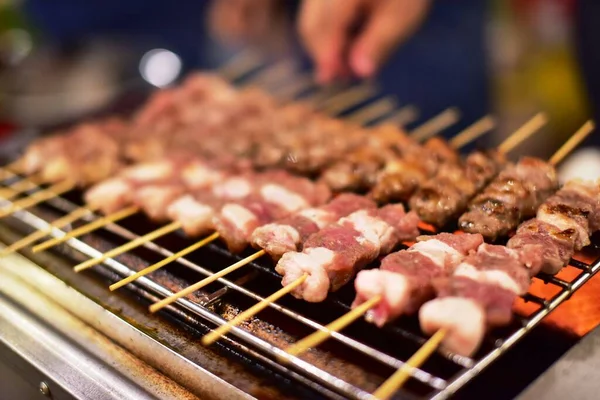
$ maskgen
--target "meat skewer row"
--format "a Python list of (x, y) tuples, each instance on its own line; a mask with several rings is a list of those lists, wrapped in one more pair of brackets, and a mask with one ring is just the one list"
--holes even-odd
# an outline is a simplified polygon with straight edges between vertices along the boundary
[[(271, 241), (267, 242), (269, 254), (276, 262), (280, 255), (297, 248), (303, 244), (306, 239), (330, 224), (359, 211), (372, 211), (377, 209), (376, 205), (373, 201), (361, 196), (353, 194), (341, 194), (323, 206), (303, 209), (279, 220), (276, 222), (257, 227), (249, 235), (248, 241), (255, 246), (263, 241), (272, 238), (277, 240), (279, 244), (270, 247)], [(154, 312), (172, 303), (178, 299), (196, 291), (222, 277), (240, 268), (268, 252), (262, 250), (188, 287), (173, 295), (158, 302), (151, 307), (151, 311)], [(272, 234), (282, 231), (290, 235), (287, 237), (276, 237)], [(154, 266), (147, 268), (149, 273), (158, 268)], [(140, 274), (136, 274), (136, 278), (145, 275), (146, 271)], [(124, 283), (119, 283), (115, 288), (121, 287)], [(158, 265), (165, 265), (161, 261)], [(128, 283), (133, 279), (127, 279)]]
[[(265, 253), (269, 253), (276, 262), (284, 253), (299, 249), (300, 245), (311, 235), (344, 215), (337, 215), (331, 211), (330, 206), (325, 206), (324, 209), (303, 211), (296, 215), (292, 215), (286, 220), (264, 226), (255, 230), (253, 225), (250, 229), (238, 229), (237, 231), (227, 232), (228, 237), (236, 234), (239, 238), (248, 238), (255, 248), (263, 248), (259, 252), (191, 286), (184, 294), (194, 291), (215, 280), (245, 265)], [(221, 224), (220, 236), (224, 236), (226, 231), (226, 224)], [(247, 243), (242, 239), (239, 246), (235, 250), (242, 249)], [(166, 305), (168, 301), (173, 302), (174, 298), (162, 302), (162, 306)], [(342, 208), (351, 211), (345, 204)], [(320, 220), (315, 223), (316, 215)], [(307, 279), (307, 284), (310, 285), (311, 280)], [(338, 204), (332, 206), (337, 209)], [(229, 221), (233, 225), (233, 218)], [(244, 218), (236, 218), (242, 220)]]
[(465, 232), (482, 234), (486, 240), (493, 241), (500, 237), (504, 237), (517, 228), (520, 222), (535, 215), (536, 211), (544, 201), (549, 196), (558, 189), (558, 184), (555, 167), (562, 157), (575, 147), (588, 135), (593, 131), (594, 123), (588, 122), (581, 128), (546, 162), (540, 159), (529, 157), (524, 157), (515, 164), (510, 164), (479, 194), (470, 202), (468, 210), (459, 219), (459, 228)]
[[(224, 224), (222, 220), (215, 219), (216, 224), (220, 227), (219, 237), (238, 237), (239, 244), (233, 250), (240, 250), (250, 243), (260, 251), (193, 285), (187, 289), (186, 293), (197, 290), (219, 278), (242, 267), (250, 262), (267, 253), (276, 261), (286, 252), (298, 250), (309, 236), (340, 218), (360, 208), (375, 207), (373, 202), (361, 197), (342, 194), (340, 198), (318, 209), (306, 209), (283, 220), (257, 228), (253, 225), (249, 228), (236, 228), (234, 218), (230, 218), (229, 224)], [(182, 209), (181, 215), (189, 215), (185, 219), (189, 221), (197, 218), (190, 217), (188, 211)], [(163, 261), (158, 263), (159, 267), (153, 266), (146, 269), (152, 271), (165, 265)], [(198, 207), (197, 215), (203, 215), (206, 207)], [(192, 204), (186, 200), (185, 207), (189, 210)], [(145, 273), (137, 273), (137, 278)], [(188, 254), (187, 249), (180, 253)], [(470, 130), (472, 134), (478, 132)], [(247, 211), (246, 215), (253, 214)], [(126, 280), (131, 281), (131, 277)], [(461, 132), (460, 137), (464, 136)], [(123, 285), (115, 285), (119, 287)]]
[(377, 258), (390, 252), (401, 242), (414, 239), (418, 234), (418, 217), (412, 212), (406, 213), (401, 205), (389, 205), (377, 210), (361, 210), (341, 219), (336, 223), (328, 226), (309, 237), (304, 244), (302, 252), (289, 252), (284, 254), (277, 264), (276, 271), (283, 276), (282, 283), (283, 287), (303, 274), (309, 275), (306, 281), (292, 293), (295, 297), (311, 302), (319, 302), (324, 300), (329, 291), (335, 291), (345, 284), (361, 269)]
[[(200, 118), (213, 109), (205, 104), (199, 109), (199, 100), (208, 101), (214, 103), (212, 108), (229, 109), (231, 113), (240, 108), (232, 107), (231, 101), (244, 102), (251, 106), (261, 105), (271, 110), (275, 106), (269, 98), (254, 91), (236, 96), (234, 89), (216, 77), (205, 74), (196, 74), (191, 77), (176, 91), (158, 92), (134, 118), (129, 124), (113, 119), (79, 127), (64, 135), (56, 135), (40, 140), (29, 147), (21, 162), (24, 173), (29, 174), (39, 171), (44, 180), (53, 182), (77, 175), (76, 181), (84, 183), (94, 183), (113, 174), (118, 167), (133, 153), (136, 160), (152, 158), (157, 148), (163, 151), (167, 148), (193, 143), (200, 144), (198, 133), (203, 132), (215, 132), (213, 129), (199, 129), (196, 122), (201, 120), (206, 128), (208, 118)], [(315, 112), (306, 107), (292, 108), (291, 113), (297, 122), (302, 122), (302, 116)], [(171, 119), (185, 120), (175, 123), (184, 126), (196, 126), (195, 130), (176, 129)], [(174, 139), (179, 136), (176, 132), (182, 132), (188, 136), (189, 140)], [(220, 103), (221, 99), (229, 101), (228, 106)], [(71, 167), (85, 165), (85, 169), (75, 169)], [(221, 148), (225, 148), (227, 141), (221, 141)], [(273, 113), (272, 112), (262, 111), (266, 117)], [(154, 144), (154, 149), (150, 146), (146, 143)]]
[(505, 155), (545, 124), (547, 120), (543, 114), (538, 114), (502, 143), (497, 150), (477, 151), (470, 153), (462, 163), (445, 165), (430, 179), (422, 184), (418, 190), (412, 195), (409, 202), (411, 209), (415, 211), (424, 222), (429, 223), (437, 227), (443, 227), (466, 211), (469, 201), (479, 192), (502, 170), (506, 163)]
[[(269, 178), (257, 184), (253, 184), (250, 194), (243, 198), (227, 204), (221, 208), (219, 213), (226, 224), (232, 221), (239, 223), (235, 218), (242, 217), (243, 227), (247, 227), (250, 223), (249, 218), (255, 218), (251, 222), (257, 225), (263, 221), (269, 222), (273, 218), (280, 218), (288, 214), (310, 206), (316, 206), (325, 202), (329, 199), (330, 192), (323, 185), (315, 184), (305, 178), (294, 177), (284, 172), (269, 172)], [(114, 257), (145, 243), (148, 238), (155, 239), (165, 233), (181, 228), (182, 224), (178, 221), (174, 221), (166, 226), (142, 237), (110, 251), (99, 257), (91, 259), (78, 265), (74, 269), (77, 273), (104, 261), (109, 258)], [(238, 236), (231, 237), (226, 235), (230, 232), (226, 230), (223, 232), (219, 231), (220, 236), (234, 252), (235, 240), (239, 240)], [(220, 226), (213, 221), (214, 226), (219, 230)]]
[(523, 157), (515, 164), (510, 164), (478, 195), (470, 202), (468, 211), (459, 218), (459, 228), (466, 232), (482, 234), (487, 240), (494, 241), (498, 238), (507, 236), (524, 219), (531, 217), (546, 198), (558, 188), (558, 182), (554, 166), (542, 160), (530, 157)]
[[(94, 179), (87, 178), (84, 182), (88, 184), (101, 178), (107, 175), (112, 175), (118, 167), (122, 167), (123, 162), (110, 162), (115, 160), (115, 151), (112, 157), (101, 157), (100, 165), (96, 162), (92, 161), (85, 164), (86, 168), (72, 168), (68, 162), (65, 162), (64, 156), (57, 159), (62, 162), (49, 163), (49, 165), (57, 165), (60, 167), (53, 170), (60, 172), (53, 174), (53, 179), (57, 179), (61, 176), (72, 174), (74, 173), (70, 171), (78, 171), (82, 170), (95, 171), (105, 171), (103, 172), (95, 172)], [(5, 210), (4, 215), (8, 215), (17, 210), (34, 205), (47, 199), (72, 189), (75, 185), (67, 181), (40, 193), (30, 199), (26, 199), (19, 203), (13, 205), (9, 208)], [(161, 204), (171, 199), (166, 193), (173, 193), (169, 196), (173, 196), (177, 188), (181, 189), (181, 185), (167, 185), (163, 184), (160, 186), (153, 186), (144, 190), (140, 195), (153, 200), (155, 210), (162, 208)], [(76, 172), (77, 179), (81, 178), (79, 172)], [(90, 154), (86, 159), (94, 159)], [(81, 210), (76, 210), (76, 214), (81, 214)], [(164, 215), (159, 219), (165, 219)], [(28, 238), (25, 242), (29, 242)], [(114, 167), (108, 168), (112, 165)], [(156, 199), (163, 199), (158, 201)]]
[[(165, 218), (165, 212), (167, 204), (183, 191), (205, 189), (235, 172), (244, 170), (242, 165), (234, 167), (220, 169), (217, 163), (207, 163), (195, 158), (174, 156), (170, 158), (152, 162), (138, 164), (124, 169), (118, 176), (111, 178), (91, 187), (84, 195), (87, 209), (100, 210), (109, 217), (104, 219), (102, 224), (96, 221), (78, 228), (61, 237), (51, 239), (33, 248), (34, 252), (42, 251), (85, 233), (89, 233), (91, 228), (96, 229), (116, 220), (122, 219), (138, 212), (142, 209), (147, 212), (151, 219), (162, 222)], [(223, 162), (224, 166), (228, 166), (228, 162)]]
[[(428, 139), (420, 133), (436, 134), (456, 122), (458, 116), (454, 108), (444, 112), (421, 126), (427, 128), (431, 122), (442, 121), (442, 124), (436, 122), (432, 129), (422, 130), (417, 129), (409, 136), (397, 129), (385, 127), (375, 132), (366, 146), (361, 146), (334, 163), (322, 172), (320, 178), (328, 184), (334, 191), (362, 191), (372, 188), (375, 183), (375, 177), (386, 162), (397, 159), (404, 154), (424, 148), (435, 153), (431, 157), (443, 157), (453, 153), (440, 144), (440, 139), (429, 140), (422, 146), (417, 143), (419, 138)], [(420, 137), (411, 138), (415, 134)]]
[[(411, 240), (418, 234), (418, 219), (414, 213), (405, 213), (403, 205), (388, 205), (378, 209), (362, 210), (355, 212), (326, 227), (308, 239), (302, 252), (289, 252), (283, 255), (275, 269), (284, 276), (282, 282), (284, 287), (278, 291), (204, 337), (201, 342), (207, 346), (229, 331), (232, 327), (249, 318), (272, 303), (285, 294), (292, 293), (295, 297), (310, 301), (322, 301), (330, 290), (335, 291), (344, 284), (360, 269), (381, 255), (388, 253), (402, 241)], [(153, 305), (150, 311), (156, 311)]]
[[(181, 185), (174, 185), (170, 184), (152, 185), (141, 192), (140, 196), (153, 201), (150, 208), (158, 211), (164, 208), (163, 206), (166, 201), (171, 199), (177, 192), (182, 190)], [(116, 187), (123, 192), (127, 187), (127, 185), (119, 184)], [(119, 215), (119, 218), (123, 218), (136, 211), (131, 209), (131, 212), (127, 212), (122, 215)], [(82, 215), (83, 210), (79, 209), (73, 214), (78, 215)], [(102, 203), (104, 209), (108, 208), (107, 203)], [(113, 222), (115, 221), (109, 218), (105, 222)], [(164, 219), (165, 217), (164, 212), (159, 219)], [(31, 242), (28, 237), (25, 243)], [(66, 220), (72, 222), (71, 217)], [(62, 241), (66, 240), (70, 237), (65, 237)], [(98, 207), (92, 207), (93, 210)], [(149, 215), (153, 215), (151, 211)], [(52, 243), (57, 245), (57, 242)], [(43, 247), (41, 248), (46, 248), (50, 246)], [(112, 197), (118, 197), (117, 195)]]
[[(422, 304), (434, 295), (436, 287), (435, 282), (453, 273), (462, 276), (484, 278), (502, 283), (506, 287), (519, 293), (527, 290), (530, 271), (522, 266), (528, 266), (532, 269), (539, 268), (539, 252), (545, 249), (538, 248), (536, 243), (531, 244), (531, 237), (518, 241), (527, 251), (501, 250), (498, 255), (504, 256), (504, 269), (499, 268), (493, 257), (488, 254), (478, 271), (463, 262), (469, 253), (477, 249), (483, 250), (476, 256), (481, 258), (485, 251), (493, 248), (483, 244), (483, 237), (479, 234), (452, 235), (445, 232), (434, 236), (417, 238), (418, 242), (409, 249), (391, 254), (384, 258), (379, 269), (361, 271), (355, 280), (356, 298), (353, 304), (354, 310), (328, 325), (340, 329), (367, 312), (367, 319), (380, 326), (405, 313), (414, 313)], [(298, 342), (288, 350), (293, 354), (298, 354), (328, 338), (328, 331), (319, 331)], [(579, 141), (585, 136), (578, 133), (593, 128), (587, 123), (575, 136)], [(574, 141), (570, 141), (561, 148), (572, 148)], [(498, 313), (498, 321), (507, 314)], [(559, 252), (548, 250), (547, 253), (554, 254)], [(558, 154), (566, 154), (563, 150), (558, 150)], [(557, 203), (549, 199), (548, 204)]]
[(512, 318), (512, 308), (515, 298), (527, 292), (531, 277), (541, 271), (555, 274), (568, 265), (574, 253), (590, 244), (590, 236), (600, 229), (600, 181), (575, 181), (568, 182), (554, 195), (549, 198), (537, 212), (537, 217), (522, 224), (506, 246), (481, 245), (477, 252), (459, 266), (451, 277), (435, 282), (438, 298), (424, 305), (419, 314), (422, 328), (425, 333), (431, 333), (443, 328), (447, 332), (442, 343), (445, 348), (459, 354), (471, 355), (478, 349), (487, 330), (492, 327), (508, 324)]
[[(448, 180), (452, 170), (458, 168), (460, 157), (457, 153), (445, 152), (430, 154), (422, 149), (417, 148), (406, 152), (406, 156), (388, 163), (384, 169), (378, 174), (370, 194), (376, 201), (381, 202), (399, 201), (408, 202), (418, 189), (429, 181), (435, 179), (435, 175), (440, 171), (440, 180)], [(499, 160), (494, 157), (490, 160), (487, 156), (495, 154), (482, 154), (478, 156), (471, 156), (470, 164), (479, 165), (482, 161), (493, 169)], [(525, 125), (525, 131), (530, 132), (540, 125), (545, 123), (545, 116), (537, 115)], [(435, 143), (440, 149), (444, 149), (443, 143)], [(419, 207), (425, 211), (424, 207), (419, 204), (412, 204)], [(488, 123), (487, 129), (491, 129), (494, 125)], [(507, 144), (512, 145), (512, 141), (509, 137)], [(479, 124), (487, 124), (484, 119)], [(469, 182), (463, 180), (462, 183)]]

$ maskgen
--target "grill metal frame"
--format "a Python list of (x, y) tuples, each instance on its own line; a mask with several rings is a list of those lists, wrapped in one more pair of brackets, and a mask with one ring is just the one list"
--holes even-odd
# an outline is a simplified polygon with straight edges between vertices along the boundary
[[(423, 368), (411, 369), (410, 376), (430, 388), (427, 398), (438, 400), (446, 399), (469, 382), (512, 347), (547, 316), (597, 273), (600, 268), (600, 256), (590, 264), (572, 259), (570, 265), (581, 271), (570, 283), (554, 276), (540, 277), (548, 284), (558, 287), (560, 291), (550, 299), (545, 299), (529, 293), (523, 297), (525, 301), (535, 303), (539, 308), (526, 316), (516, 316), (522, 326), (508, 336), (496, 341), (496, 347), (477, 359), (459, 356), (442, 351), (437, 352), (460, 369), (458, 373), (445, 379), (427, 371)], [(235, 343), (232, 336), (244, 342), (247, 355), (328, 397), (334, 398), (338, 396), (355, 399), (374, 399), (371, 394), (356, 386), (339, 378), (324, 370), (297, 357), (293, 356), (242, 328), (236, 327), (222, 340), (226, 343)], [(263, 297), (224, 277), (217, 280), (223, 287), (207, 296), (200, 303), (183, 298), (165, 309), (181, 318), (200, 319), (217, 326), (228, 322), (208, 307), (229, 292), (236, 292), (259, 302)], [(352, 338), (342, 333), (336, 332), (331, 335), (333, 339), (395, 370), (404, 365), (404, 361)], [(151, 301), (173, 294), (170, 290), (145, 276), (128, 285), (127, 288)], [(271, 308), (314, 330), (325, 329), (323, 325), (279, 304), (270, 304)], [(21, 210), (11, 216), (34, 229), (49, 229), (49, 222), (27, 210)], [(78, 238), (73, 238), (63, 244), (93, 259), (103, 254)], [(124, 277), (136, 273), (133, 269), (114, 259), (109, 259), (95, 268), (106, 268), (111, 272)], [(56, 212), (67, 213), (80, 206), (64, 197), (56, 197), (45, 203)], [(141, 236), (114, 222), (103, 229), (128, 241)], [(215, 273), (184, 257), (174, 261), (204, 277)], [(171, 256), (174, 252), (153, 242), (147, 242), (141, 246), (164, 257)], [(417, 346), (423, 343), (428, 339), (395, 327), (400, 330), (399, 334)], [(217, 245), (211, 244), (211, 250), (228, 255), (233, 263), (239, 259)], [(265, 267), (251, 262), (252, 271), (266, 272)], [(50, 236), (59, 237), (64, 236), (64, 231), (54, 228)], [(81, 219), (88, 222), (98, 218), (97, 213)], [(397, 396), (415, 396), (401, 388)], [(10, 201), (3, 200), (2, 204), (10, 205)], [(340, 306), (349, 307), (337, 300)]]

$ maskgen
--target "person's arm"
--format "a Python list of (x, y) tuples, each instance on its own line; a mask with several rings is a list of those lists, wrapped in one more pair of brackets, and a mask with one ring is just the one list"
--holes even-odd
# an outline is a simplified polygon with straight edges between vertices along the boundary
[(338, 77), (350, 74), (362, 77), (369, 77), (376, 73), (392, 51), (418, 28), (426, 16), (431, 0), (304, 0), (300, 11), (299, 22), (300, 35), (317, 68), (317, 79), (324, 84)]

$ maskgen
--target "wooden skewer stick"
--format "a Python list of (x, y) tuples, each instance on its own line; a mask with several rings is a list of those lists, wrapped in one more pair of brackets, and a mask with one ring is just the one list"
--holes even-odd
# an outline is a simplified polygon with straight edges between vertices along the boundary
[(256, 52), (251, 50), (245, 50), (236, 55), (217, 71), (222, 75), (222, 76), (231, 81), (237, 80), (251, 71), (261, 66), (264, 62), (263, 58)]
[(335, 95), (321, 103), (319, 108), (321, 111), (331, 115), (336, 115), (358, 104), (367, 100), (376, 94), (376, 88), (371, 83), (366, 83), (351, 88)]
[(79, 272), (88, 269), (109, 259), (120, 255), (144, 244), (181, 228), (181, 222), (175, 221), (167, 225), (157, 229), (145, 235), (139, 237), (124, 244), (105, 253), (100, 256), (81, 263), (74, 267), (74, 272)]
[(495, 122), (493, 117), (489, 116), (485, 116), (471, 125), (466, 128), (455, 136), (449, 140), (449, 144), (455, 149), (459, 149), (464, 146), (480, 137), (488, 132), (495, 127)]
[(53, 229), (60, 229), (89, 214), (93, 214), (96, 210), (92, 208), (79, 208), (62, 217), (57, 219), (51, 223), (48, 228), (36, 231), (7, 247), (0, 252), (0, 257), (3, 257), (12, 253), (20, 250), (51, 233)]
[(110, 291), (116, 290), (138, 279), (139, 278), (157, 270), (182, 257), (195, 251), (219, 238), (220, 234), (216, 232), (211, 235), (196, 243), (164, 259), (159, 262), (144, 269), (121, 280), (109, 286)]
[(332, 98), (343, 92), (345, 88), (337, 84), (333, 84), (328, 86), (323, 87), (319, 87), (319, 89), (312, 92), (302, 97), (302, 101), (309, 103), (313, 105), (318, 108), (324, 104), (327, 100)]
[(252, 317), (285, 295), (289, 293), (304, 282), (308, 277), (307, 273), (303, 275), (288, 285), (282, 288), (268, 297), (262, 300), (250, 308), (239, 314), (231, 320), (219, 327), (202, 338), (202, 343), (207, 346), (211, 344), (230, 331), (234, 327), (246, 320)]
[(38, 188), (40, 185), (46, 183), (43, 182), (40, 174), (36, 174), (26, 178), (22, 179), (4, 188), (0, 188), (0, 198), (7, 200), (11, 200), (17, 197), (24, 192)]
[(130, 207), (126, 208), (109, 215), (105, 216), (71, 231), (67, 233), (63, 236), (58, 238), (54, 238), (33, 247), (32, 251), (35, 253), (48, 249), (76, 237), (86, 234), (103, 227), (109, 224), (125, 218), (139, 212), (139, 208), (135, 205)]
[(435, 116), (412, 131), (410, 135), (415, 141), (423, 141), (437, 134), (441, 131), (456, 123), (460, 117), (460, 113), (457, 108), (452, 107)]
[(396, 108), (396, 100), (391, 96), (387, 96), (355, 111), (344, 119), (357, 124), (363, 125), (378, 119), (391, 112)]
[(2, 181), (15, 177), (19, 170), (20, 164), (20, 160), (18, 160), (5, 166), (0, 168), (0, 181)]
[(54, 185), (49, 188), (37, 192), (26, 198), (16, 201), (9, 206), (0, 210), (0, 219), (16, 212), (33, 206), (51, 199), (74, 189), (75, 187), (75, 183), (71, 181), (66, 181)]
[(488, 132), (493, 129), (496, 125), (495, 119), (491, 116), (485, 116), (468, 127), (457, 135), (450, 139), (449, 144), (456, 149), (458, 149), (475, 140), (484, 134)]
[(445, 336), (446, 332), (443, 328), (434, 334), (412, 357), (377, 389), (373, 394), (374, 397), (382, 400), (387, 399), (393, 395), (410, 376), (410, 374), (415, 368), (419, 368), (437, 348)]
[(534, 133), (544, 126), (548, 121), (548, 119), (545, 113), (538, 113), (527, 122), (518, 129), (506, 139), (498, 146), (498, 150), (502, 153), (509, 153), (520, 144)]
[(297, 97), (301, 94), (309, 89), (314, 86), (314, 81), (312, 76), (305, 74), (297, 77), (290, 83), (285, 85), (273, 88), (272, 92), (275, 97), (283, 101), (289, 101)]
[(284, 80), (295, 80), (295, 72), (297, 68), (296, 64), (291, 60), (288, 60), (279, 62), (264, 68), (260, 71), (255, 73), (239, 85), (242, 87), (253, 85), (259, 86), (267, 88)]
[(171, 304), (177, 300), (190, 294), (202, 288), (228, 274), (246, 265), (265, 254), (265, 250), (261, 250), (243, 259), (220, 271), (211, 275), (204, 279), (156, 303), (150, 306), (150, 311), (155, 312)]
[(558, 164), (572, 151), (595, 129), (595, 123), (592, 121), (587, 121), (584, 125), (551, 156), (549, 163), (555, 166)]
[(383, 119), (380, 123), (388, 123), (395, 124), (401, 126), (405, 126), (410, 123), (414, 122), (418, 119), (419, 113), (418, 109), (412, 105), (408, 105), (401, 108), (388, 117)]
[(324, 341), (330, 336), (332, 332), (338, 332), (359, 318), (369, 310), (380, 302), (382, 298), (378, 295), (368, 300), (326, 326), (321, 330), (315, 332), (292, 345), (286, 349), (286, 353), (296, 356), (311, 348), (315, 347)]
[(18, 159), (0, 168), (0, 172), (1, 170), (3, 174), (7, 172), (14, 176), (15, 171), (17, 174), (21, 169), (21, 159)]

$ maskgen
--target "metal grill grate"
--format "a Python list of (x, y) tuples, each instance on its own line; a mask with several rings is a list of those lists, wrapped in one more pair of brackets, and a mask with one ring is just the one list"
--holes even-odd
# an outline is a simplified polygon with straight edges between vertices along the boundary
[[(600, 269), (600, 257), (596, 253), (593, 262), (589, 264), (580, 260), (572, 260), (570, 267), (579, 271), (576, 277), (569, 281), (557, 277), (543, 276), (535, 277), (557, 288), (557, 293), (549, 299), (531, 293), (524, 296), (523, 300), (533, 306), (533, 310), (524, 315), (517, 315), (511, 327), (492, 332), (476, 357), (468, 358), (440, 351), (423, 368), (411, 370), (412, 380), (397, 394), (437, 399), (447, 398), (466, 384), (516, 343), (553, 310), (567, 299)], [(249, 356), (328, 397), (342, 396), (355, 399), (371, 399), (371, 394), (361, 387), (303, 359), (292, 356), (249, 330), (237, 327), (232, 329), (223, 341), (224, 345), (235, 344)], [(212, 310), (211, 306), (228, 295), (241, 297), (257, 302), (266, 297), (260, 294), (262, 285), (272, 291), (278, 284), (277, 275), (269, 263), (256, 263), (244, 268), (245, 275), (236, 281), (222, 278), (208, 287), (220, 286), (205, 294), (199, 301), (181, 299), (166, 309), (180, 318), (202, 319), (216, 326), (226, 323), (226, 319)], [(350, 333), (332, 333), (333, 346), (342, 346), (387, 369), (389, 374), (403, 365), (405, 360), (426, 340), (421, 334), (415, 322), (408, 318), (381, 330), (359, 321), (363, 330), (384, 334), (396, 343), (393, 350), (365, 338), (369, 333), (362, 334), (355, 329), (347, 329)], [(341, 292), (331, 295), (323, 305), (311, 305), (292, 300), (270, 305), (278, 320), (293, 324), (305, 334), (322, 328), (326, 323), (347, 311), (353, 295), (352, 285), (347, 285)], [(173, 294), (169, 289), (153, 280), (151, 275), (139, 279), (127, 286), (151, 301)], [(189, 258), (179, 258), (176, 263), (196, 280), (219, 270), (204, 267)], [(33, 229), (49, 229), (49, 222), (29, 211), (19, 211), (12, 216)], [(123, 220), (122, 224), (111, 224), (104, 229), (104, 233), (128, 241), (141, 236), (126, 227), (127, 223)], [(241, 259), (213, 243), (201, 252), (222, 259), (223, 267)], [(43, 206), (54, 212), (67, 213), (79, 206), (65, 197), (56, 197)], [(88, 257), (99, 257), (102, 253), (80, 239), (71, 239), (64, 244)], [(110, 258), (97, 268), (105, 268), (123, 277), (137, 272), (125, 264)], [(175, 253), (154, 241), (143, 244), (144, 252), (165, 257)], [(324, 323), (316, 322), (315, 309), (323, 306), (335, 310), (326, 316), (329, 320)], [(52, 236), (59, 237), (64, 235), (63, 231), (54, 228)], [(97, 217), (88, 217), (83, 220), (90, 221)], [(241, 346), (239, 340), (247, 345)]]

